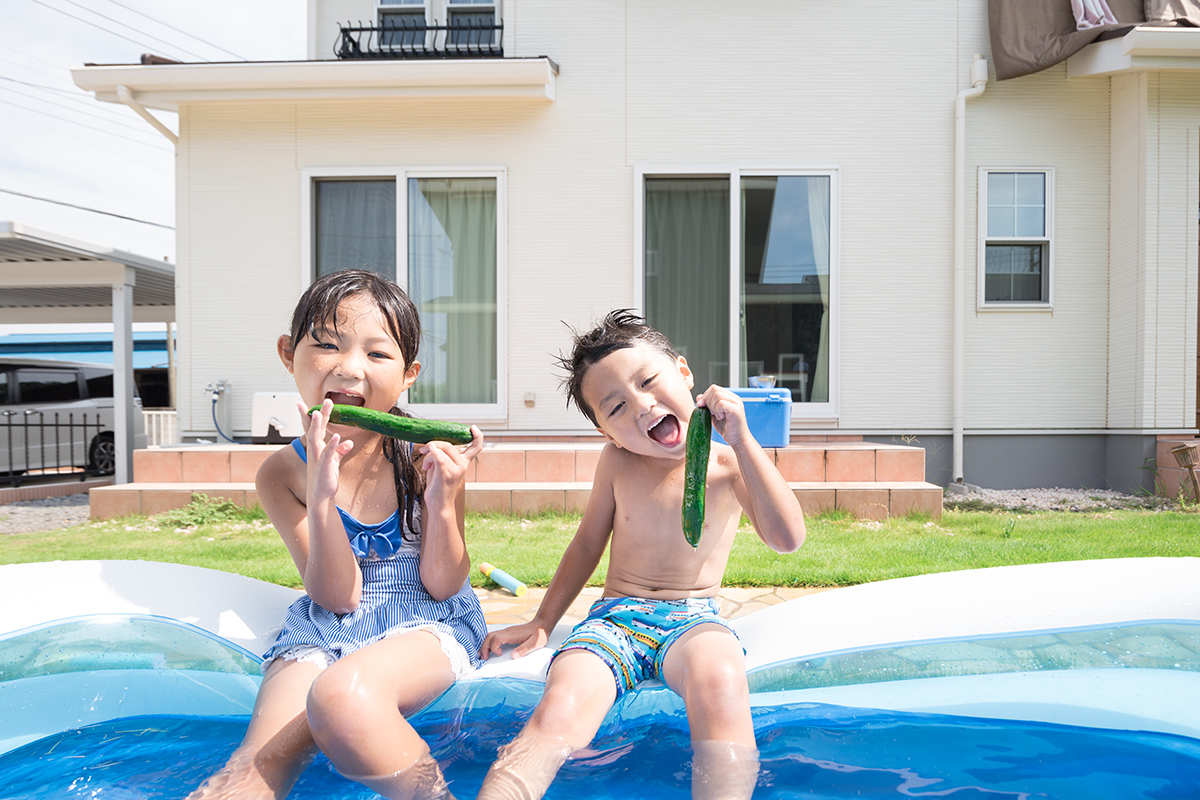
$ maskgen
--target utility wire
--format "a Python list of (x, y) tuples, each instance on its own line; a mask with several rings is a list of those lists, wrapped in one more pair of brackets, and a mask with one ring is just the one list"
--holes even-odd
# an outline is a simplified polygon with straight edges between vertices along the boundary
[(114, 213), (61, 201), (51, 199), (0, 188), (0, 193), (4, 193), (35, 200), (41, 201), (114, 217), (170, 230), (175, 230), (174, 226), (170, 226)]
[[(153, 137), (154, 143), (147, 142), (151, 147), (158, 143), (158, 134), (152, 133), (144, 126), (130, 124), (124, 121), (95, 114), (91, 109), (76, 108), (45, 98), (25, 93), (11, 87), (0, 87), (5, 88), (24, 98), (33, 99), (38, 102), (43, 102), (74, 113), (86, 114), (102, 122), (120, 126), (133, 131), (139, 135)], [(44, 113), (39, 109), (25, 106), (27, 110)], [(0, 80), (11, 80), (1, 76)]]
[(81, 18), (64, 10), (57, 8), (46, 3), (41, 0), (31, 0), (35, 3), (105, 32), (135, 44), (140, 47), (152, 50), (157, 48), (110, 30), (90, 21)]
[(122, 7), (172, 30), (176, 31), (216, 49), (220, 50), (241, 60), (248, 61), (245, 57), (213, 43), (207, 41), (193, 34), (178, 28), (148, 15), (137, 9), (115, 0), (109, 0), (109, 2)]
[(73, 0), (62, 0), (62, 1), (80, 8), (90, 13), (120, 25), (136, 33), (158, 40), (169, 47), (173, 47), (202, 61), (208, 60), (201, 56), (178, 45), (173, 44), (160, 37), (138, 29), (134, 28), (126, 23), (89, 8)]
[[(7, 81), (43, 90), (56, 92), (66, 96), (66, 99), (88, 106), (90, 111), (102, 111), (113, 116), (114, 121), (119, 118), (125, 122), (129, 119), (125, 112), (129, 110), (127, 107), (105, 102), (97, 102), (94, 97), (78, 89), (72, 90), (62, 89), (35, 83), (20, 80), (0, 75), (0, 80)], [(145, 133), (145, 128), (138, 128)], [(49, 102), (39, 97), (45, 102)]]
[(122, 138), (135, 144), (174, 154), (173, 150), (132, 139), (127, 135), (111, 131), (81, 122), (58, 116), (42, 110), (20, 105), (4, 99), (0, 98), (0, 102), (18, 108), (47, 116), (54, 119), (83, 127), (112, 136)]
[[(132, 157), (126, 154), (103, 146), (90, 139), (86, 139), (37, 119), (29, 117), (17, 111), (17, 116), (41, 125), (60, 134), (84, 143), (89, 146), (103, 150), (119, 157), (124, 158), (147, 169), (151, 169), (171, 178), (175, 177), (173, 173)], [(25, 108), (17, 106), (23, 110)]]

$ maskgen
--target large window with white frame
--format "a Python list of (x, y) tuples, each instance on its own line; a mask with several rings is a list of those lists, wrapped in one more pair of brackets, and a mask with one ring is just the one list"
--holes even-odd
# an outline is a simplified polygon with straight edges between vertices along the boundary
[(422, 416), (479, 420), (504, 418), (504, 291), (505, 240), (504, 207), (504, 170), (304, 170), (305, 216), (304, 281), (345, 268), (366, 268), (391, 278), (407, 290), (419, 309), (423, 332), (419, 355), (422, 373), (405, 400)]
[(1051, 304), (1053, 240), (1053, 169), (980, 168), (980, 236), (979, 304), (984, 307), (1045, 307)]
[(836, 415), (837, 356), (838, 175), (836, 170), (748, 170), (677, 172), (640, 168), (638, 174), (640, 302), (649, 323), (663, 331), (687, 360), (695, 374), (698, 391), (712, 384), (745, 387), (772, 375), (776, 385), (791, 389), (794, 417), (827, 418)]

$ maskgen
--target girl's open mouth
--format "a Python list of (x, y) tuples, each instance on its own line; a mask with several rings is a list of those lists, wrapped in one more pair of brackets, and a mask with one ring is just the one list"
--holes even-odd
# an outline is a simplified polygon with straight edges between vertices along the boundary
[(352, 395), (335, 392), (330, 392), (326, 394), (326, 398), (330, 399), (334, 404), (360, 406), (364, 406), (365, 402), (363, 397), (356, 395)]
[(678, 418), (673, 415), (666, 415), (647, 431), (652, 440), (667, 447), (672, 447), (681, 441), (681, 427)]

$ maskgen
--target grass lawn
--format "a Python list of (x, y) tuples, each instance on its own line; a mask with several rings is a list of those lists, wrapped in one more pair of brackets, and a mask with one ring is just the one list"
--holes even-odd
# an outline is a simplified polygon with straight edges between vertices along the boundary
[[(899, 518), (882, 523), (861, 521), (839, 514), (809, 518), (807, 543), (796, 553), (781, 556), (762, 545), (748, 524), (742, 526), (725, 574), (726, 586), (839, 586), (926, 573), (1039, 562), (1147, 556), (1200, 556), (1200, 519), (1194, 511), (1109, 510), (1097, 512), (1058, 512), (1026, 513), (947, 510), (941, 519)], [(290, 587), (300, 587), (300, 578), (277, 534), (263, 515), (210, 502), (151, 518), (132, 517), (46, 532), (0, 536), (0, 564), (61, 560), (136, 559), (187, 564), (236, 573)], [(529, 518), (473, 514), (468, 517), (467, 537), (473, 564), (489, 561), (532, 586), (546, 586), (580, 518), (574, 514), (547, 514)], [(607, 565), (606, 557), (591, 580), (602, 585)], [(493, 585), (476, 570), (470, 578), (475, 586)]]

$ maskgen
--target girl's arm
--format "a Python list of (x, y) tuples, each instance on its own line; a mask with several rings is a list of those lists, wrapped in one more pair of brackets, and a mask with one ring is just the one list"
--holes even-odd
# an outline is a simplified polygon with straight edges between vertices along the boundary
[(422, 456), (420, 466), (426, 473), (426, 486), (423, 499), (420, 574), (425, 589), (436, 600), (443, 600), (455, 595), (463, 586), (470, 572), (470, 561), (465, 542), (465, 478), (470, 463), (484, 446), (484, 436), (477, 427), (472, 426), (472, 442), (462, 451), (449, 443), (437, 441), (423, 445), (419, 450)]
[(806, 528), (802, 510), (797, 498), (770, 458), (749, 432), (743, 401), (731, 390), (713, 385), (698, 400), (698, 404), (707, 406), (713, 414), (714, 425), (734, 451), (740, 472), (733, 482), (735, 495), (764, 543), (777, 552), (790, 553), (799, 548), (806, 537)]
[(327, 420), (333, 403), (327, 399), (320, 410), (310, 416), (305, 412), (307, 456), (304, 505), (307, 521), (308, 557), (301, 573), (307, 594), (317, 604), (335, 614), (352, 613), (361, 599), (362, 575), (336, 506), (341, 460), (354, 446), (351, 440), (342, 441), (338, 434), (334, 434), (325, 442)]
[(501, 629), (488, 634), (479, 654), (485, 659), (492, 655), (500, 655), (505, 644), (518, 644), (512, 654), (515, 659), (545, 645), (550, 633), (578, 596), (597, 568), (609, 541), (616, 509), (612, 478), (615, 460), (612, 456), (611, 445), (601, 452), (591, 493), (578, 529), (565, 551), (539, 608), (530, 622)]

